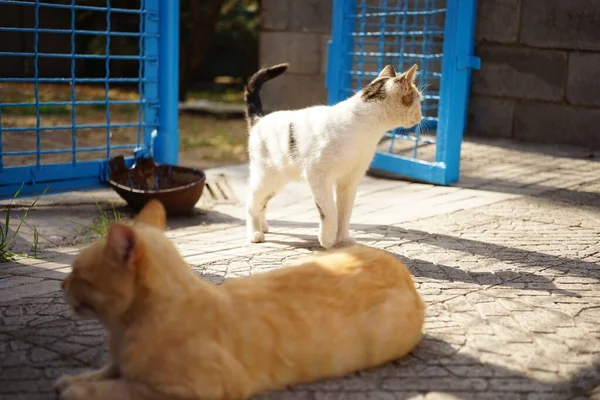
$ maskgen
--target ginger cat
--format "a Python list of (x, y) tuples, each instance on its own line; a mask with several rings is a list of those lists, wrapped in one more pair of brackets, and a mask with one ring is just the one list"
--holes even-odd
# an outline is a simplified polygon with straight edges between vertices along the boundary
[(355, 246), (320, 254), (292, 266), (249, 277), (229, 280), (217, 287), (204, 281), (193, 272), (164, 233), (166, 223), (165, 210), (158, 201), (151, 201), (138, 215), (132, 227), (117, 223), (112, 224), (106, 238), (86, 247), (73, 263), (73, 269), (62, 285), (66, 298), (76, 315), (98, 318), (108, 332), (108, 345), (112, 362), (100, 370), (88, 374), (59, 378), (56, 386), (62, 400), (205, 400), (246, 399), (255, 394), (283, 388), (287, 385), (341, 376), (358, 370), (377, 366), (406, 355), (420, 342), (424, 315), (424, 305), (405, 266), (387, 252), (362, 246)]

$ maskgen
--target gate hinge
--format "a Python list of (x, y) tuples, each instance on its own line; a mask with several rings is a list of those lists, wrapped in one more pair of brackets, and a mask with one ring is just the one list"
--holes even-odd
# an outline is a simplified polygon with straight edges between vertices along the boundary
[(479, 70), (481, 67), (481, 60), (479, 57), (471, 55), (459, 55), (457, 58), (457, 68), (460, 70), (469, 68)]

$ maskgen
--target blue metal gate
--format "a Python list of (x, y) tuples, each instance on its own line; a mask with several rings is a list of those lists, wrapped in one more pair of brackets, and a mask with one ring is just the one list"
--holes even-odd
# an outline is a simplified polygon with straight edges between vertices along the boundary
[(424, 118), (421, 124), (409, 129), (397, 129), (386, 133), (371, 164), (371, 168), (383, 170), (419, 180), (444, 185), (457, 182), (459, 178), (460, 154), (469, 96), (471, 69), (479, 69), (480, 60), (473, 55), (474, 47), (474, 26), (476, 10), (476, 0), (334, 0), (332, 38), (329, 44), (327, 83), (330, 104), (335, 104), (353, 94), (378, 75), (379, 71), (387, 64), (393, 64), (398, 71), (405, 70), (416, 62), (420, 66), (419, 85), (426, 90), (422, 107)]
[[(113, 156), (124, 155), (130, 165), (136, 157), (151, 155), (160, 163), (177, 164), (178, 155), (178, 72), (179, 0), (139, 0), (135, 1), (105, 0), (94, 1), (74, 0), (57, 1), (23, 0), (0, 0), (0, 145), (0, 199), (11, 197), (22, 186), (21, 195), (30, 195), (96, 188), (104, 185), (107, 179), (107, 164)], [(118, 62), (134, 72), (128, 75), (113, 72)], [(97, 93), (95, 97), (81, 99), (81, 90), (86, 88)], [(125, 86), (126, 97), (114, 99), (112, 92)], [(95, 25), (88, 26), (85, 21), (91, 14)], [(93, 45), (81, 49), (82, 38)], [(69, 94), (65, 99), (55, 94), (65, 92)], [(85, 69), (95, 66), (95, 75)], [(122, 28), (125, 19), (128, 29)]]

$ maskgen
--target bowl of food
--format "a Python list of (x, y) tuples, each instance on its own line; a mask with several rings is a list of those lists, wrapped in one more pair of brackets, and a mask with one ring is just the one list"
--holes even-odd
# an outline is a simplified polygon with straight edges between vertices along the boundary
[(134, 210), (139, 211), (150, 199), (157, 199), (163, 204), (168, 214), (183, 214), (191, 212), (203, 193), (206, 177), (202, 170), (165, 164), (158, 164), (151, 157), (139, 159), (131, 168), (127, 167), (123, 156), (118, 156), (111, 159), (109, 163), (109, 184)]

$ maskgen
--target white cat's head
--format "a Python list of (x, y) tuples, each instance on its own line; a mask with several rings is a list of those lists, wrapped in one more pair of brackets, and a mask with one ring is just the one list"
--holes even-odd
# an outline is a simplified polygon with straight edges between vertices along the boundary
[(408, 70), (398, 75), (393, 66), (389, 65), (385, 66), (377, 77), (359, 92), (362, 101), (376, 107), (380, 111), (379, 115), (386, 120), (385, 122), (394, 127), (410, 127), (420, 123), (422, 118), (421, 107), (421, 93), (415, 85), (415, 80), (418, 66), (415, 64)]

